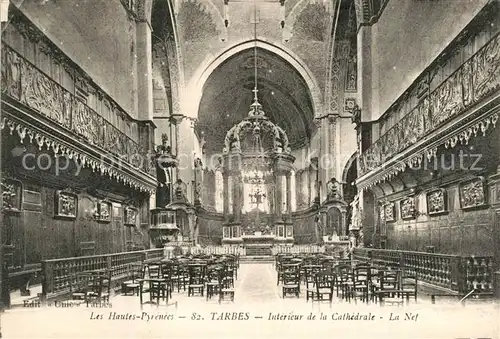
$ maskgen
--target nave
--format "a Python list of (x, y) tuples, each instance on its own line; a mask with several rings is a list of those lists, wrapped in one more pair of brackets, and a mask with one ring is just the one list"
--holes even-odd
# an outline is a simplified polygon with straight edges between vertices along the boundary
[[(44, 337), (49, 334), (71, 338), (80, 337), (96, 337), (105, 333), (107, 338), (129, 338), (164, 332), (175, 338), (193, 335), (202, 338), (227, 336), (230, 329), (232, 337), (247, 337), (251, 335), (269, 337), (306, 338), (312, 329), (321, 337), (336, 331), (346, 337), (365, 335), (370, 338), (383, 334), (389, 325), (394, 334), (401, 338), (441, 337), (445, 335), (471, 333), (472, 324), (480, 322), (483, 326), (475, 329), (487, 337), (495, 327), (497, 307), (492, 301), (469, 300), (462, 304), (454, 298), (440, 300), (434, 305), (426, 288), (418, 288), (408, 301), (405, 295), (398, 295), (392, 285), (388, 293), (392, 296), (384, 301), (372, 299), (372, 292), (376, 296), (383, 278), (382, 268), (365, 283), (370, 286), (367, 299), (351, 290), (361, 278), (360, 268), (374, 266), (358, 261), (335, 263), (333, 271), (328, 269), (332, 262), (330, 258), (320, 255), (275, 256), (275, 262), (238, 262), (239, 257), (223, 256), (193, 256), (183, 264), (188, 268), (185, 283), (162, 263), (172, 263), (172, 259), (153, 260), (143, 264), (144, 274), (142, 278), (137, 278), (138, 290), (132, 293), (124, 286), (133, 287), (130, 280), (124, 280), (105, 292), (96, 293), (95, 289), (86, 290), (82, 299), (81, 291), (75, 291), (64, 300), (53, 301), (42, 307), (27, 307), (29, 301), (12, 309), (4, 315), (4, 332), (9, 338), (24, 337)], [(286, 278), (287, 273), (298, 272), (300, 293), (283, 296), (283, 291), (292, 286)], [(202, 279), (203, 293), (190, 291), (196, 275), (196, 267), (207, 267)], [(222, 280), (217, 291), (207, 296), (213, 270), (221, 272)], [(55, 323), (78, 324), (77, 330), (69, 326), (54, 326), (49, 333), (39, 327), (43, 322), (45, 330)], [(318, 276), (330, 276), (333, 284), (318, 286)], [(21, 319), (29, 322), (34, 326), (18, 327), (12, 325)], [(220, 298), (222, 291), (234, 291), (234, 298)], [(156, 291), (151, 283), (161, 281), (164, 285)], [(351, 266), (350, 272), (340, 273), (341, 267)], [(308, 264), (313, 257), (324, 264)], [(451, 329), (443, 325), (452, 322), (456, 325)], [(156, 271), (156, 265), (163, 266), (163, 272)], [(318, 298), (320, 290), (326, 298)], [(166, 294), (156, 294), (163, 288)], [(188, 258), (177, 258), (182, 261)], [(350, 276), (352, 280), (343, 278)]]

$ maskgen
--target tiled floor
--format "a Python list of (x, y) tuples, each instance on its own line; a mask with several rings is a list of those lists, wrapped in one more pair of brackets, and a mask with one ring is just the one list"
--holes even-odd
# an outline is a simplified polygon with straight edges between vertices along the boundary
[[(80, 307), (73, 308), (63, 307), (31, 308), (21, 307), (7, 311), (2, 316), (2, 335), (7, 338), (46, 338), (50, 337), (79, 338), (155, 338), (159, 337), (180, 338), (312, 338), (331, 338), (333, 333), (342, 338), (454, 338), (475, 337), (494, 338), (495, 330), (498, 326), (498, 307), (492, 304), (460, 306), (456, 301), (431, 305), (428, 298), (419, 297), (419, 302), (403, 307), (382, 307), (373, 304), (369, 305), (350, 303), (335, 299), (333, 304), (305, 302), (305, 290), (300, 298), (290, 297), (285, 299), (281, 298), (281, 287), (276, 285), (276, 272), (272, 264), (241, 264), (235, 286), (235, 302), (226, 301), (219, 305), (216, 298), (209, 300), (200, 296), (188, 297), (186, 292), (174, 293), (170, 306), (144, 305), (141, 310), (137, 296), (114, 296), (111, 300), (112, 308)], [(345, 320), (357, 314), (366, 320)]]

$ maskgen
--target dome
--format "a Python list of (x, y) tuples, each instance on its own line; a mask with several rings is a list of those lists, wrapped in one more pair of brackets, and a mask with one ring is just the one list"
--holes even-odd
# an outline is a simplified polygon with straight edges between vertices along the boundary
[(229, 130), (226, 135), (224, 143), (223, 154), (234, 153), (280, 153), (289, 154), (291, 151), (288, 138), (284, 130), (280, 127), (269, 120), (262, 109), (262, 105), (258, 101), (256, 94), (257, 90), (254, 90), (255, 94), (254, 101), (250, 107), (248, 116)]

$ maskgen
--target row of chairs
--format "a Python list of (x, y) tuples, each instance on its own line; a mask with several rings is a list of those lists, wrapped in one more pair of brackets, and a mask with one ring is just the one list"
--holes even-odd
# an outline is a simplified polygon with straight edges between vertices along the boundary
[(417, 301), (418, 279), (416, 274), (410, 274), (401, 270), (380, 266), (374, 266), (364, 263), (355, 266), (354, 268), (348, 265), (340, 265), (336, 267), (335, 284), (338, 297), (340, 293), (341, 298), (348, 301), (375, 302), (382, 304), (389, 304), (387, 303), (402, 305), (404, 301), (408, 302), (411, 297)]
[[(219, 295), (219, 303), (227, 297), (234, 301), (234, 281), (237, 276), (237, 266), (231, 261), (225, 261), (214, 264), (194, 263), (177, 263), (173, 262), (157, 263), (148, 263), (131, 269), (129, 279), (122, 283), (122, 293), (126, 295), (131, 292), (140, 296), (141, 305), (144, 303), (150, 303), (159, 304), (161, 300), (165, 300), (168, 305), (168, 301), (172, 296), (172, 292), (176, 290), (179, 293), (186, 290), (189, 297), (197, 295), (203, 296), (206, 295), (207, 300), (211, 298), (215, 295)], [(143, 294), (149, 294), (149, 301), (143, 302)]]
[(411, 297), (417, 300), (417, 291), (418, 281), (417, 276), (395, 269), (379, 266), (373, 266), (366, 263), (360, 263), (354, 266), (342, 261), (333, 264), (330, 260), (311, 264), (311, 261), (302, 260), (295, 258), (295, 260), (276, 261), (277, 277), (277, 284), (282, 283), (283, 296), (293, 295), (299, 298), (301, 291), (301, 284), (304, 283), (306, 288), (306, 300), (327, 300), (332, 302), (335, 292), (338, 297), (349, 302), (378, 302), (382, 304), (391, 303), (401, 305), (404, 301), (408, 302)]
[(70, 283), (70, 300), (75, 301), (90, 303), (95, 302), (109, 302), (111, 291), (111, 273), (104, 271), (89, 271), (87, 272), (81, 272), (72, 276)]

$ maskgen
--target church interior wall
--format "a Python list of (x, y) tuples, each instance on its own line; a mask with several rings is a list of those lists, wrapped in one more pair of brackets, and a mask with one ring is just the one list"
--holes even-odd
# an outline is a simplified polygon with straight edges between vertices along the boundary
[(13, 245), (14, 250), (11, 260), (14, 270), (22, 270), (30, 265), (39, 264), (41, 260), (69, 257), (110, 253), (149, 248), (149, 196), (114, 182), (107, 176), (102, 176), (88, 168), (78, 168), (71, 164), (61, 165), (64, 160), (56, 163), (53, 151), (40, 150), (30, 143), (19, 144), (17, 137), (3, 136), (2, 145), (2, 184), (15, 188), (8, 191), (15, 192), (15, 205), (6, 212), (2, 229), (5, 243)]
[[(463, 29), (488, 1), (484, 0), (469, 2), (461, 2), (459, 7), (455, 2), (445, 1), (441, 2), (411, 1), (390, 1), (383, 12), (377, 23), (370, 27), (372, 35), (371, 44), (371, 70), (378, 70), (378, 76), (372, 75), (372, 88), (377, 89), (371, 102), (375, 103), (371, 109), (372, 116), (370, 120), (377, 120), (392, 104), (413, 82), (422, 72), (439, 54)], [(405, 27), (412, 27), (412, 29), (405, 29)], [(363, 79), (367, 79), (363, 73)]]
[(438, 253), (460, 255), (492, 255), (495, 245), (490, 228), (493, 223), (493, 216), (489, 208), (466, 211), (460, 209), (458, 185), (454, 184), (445, 188), (448, 196), (449, 213), (445, 215), (433, 216), (428, 216), (426, 212), (425, 199), (423, 195), (418, 195), (417, 211), (423, 215), (413, 220), (402, 220), (400, 216), (400, 203), (396, 202), (396, 214), (397, 222), (387, 223), (387, 248), (404, 250), (425, 252), (430, 245)]
[[(136, 39), (136, 23), (129, 18), (125, 9), (119, 1), (93, 0), (85, 0), (83, 1), (42, 2), (36, 1), (14, 1), (20, 5), (21, 11), (51, 40), (72, 60), (76, 63), (128, 113), (133, 117), (137, 118), (136, 99), (137, 91), (134, 85), (136, 74), (136, 61), (135, 56), (137, 52)], [(110, 16), (114, 20), (107, 20)]]
[[(377, 201), (394, 202), (394, 220), (381, 223), (378, 217), (380, 207), (368, 212), (373, 216), (381, 235), (386, 234), (387, 238), (386, 248), (425, 252), (430, 246), (437, 253), (467, 255), (492, 255), (496, 246), (492, 226), (494, 225), (493, 188), (489, 184), (489, 178), (493, 175), (497, 175), (500, 162), (500, 156), (498, 151), (500, 140), (497, 130), (493, 130), (485, 137), (476, 139), (467, 146), (458, 146), (453, 150), (438, 149), (437, 170), (424, 170), (418, 169), (413, 177), (418, 179), (416, 187), (400, 190), (390, 193), (386, 190), (395, 184), (379, 186), (383, 190), (377, 189)], [(484, 203), (473, 207), (467, 207), (463, 202), (468, 193), (462, 188), (463, 184), (477, 178), (484, 178), (483, 191)], [(446, 201), (443, 213), (434, 214), (429, 212), (428, 199), (428, 193), (442, 188)], [(401, 202), (408, 197), (414, 197), (415, 205), (415, 212), (414, 217), (402, 218)], [(402, 179), (409, 183), (407, 175)]]
[[(18, 213), (9, 214), (5, 221), (7, 228), (11, 225), (11, 240), (15, 247), (13, 258), (14, 267), (18, 269), (48, 259), (122, 252), (138, 248), (149, 248), (149, 240), (147, 229), (141, 228), (141, 220), (139, 216), (135, 225), (124, 225), (124, 208), (131, 205), (113, 202), (111, 220), (105, 222), (97, 221), (94, 215), (99, 198), (85, 192), (77, 193), (77, 216), (73, 218), (62, 218), (55, 217), (56, 192), (59, 188), (41, 184), (35, 181), (22, 180), (22, 195), (25, 199)], [(146, 203), (145, 210), (149, 209)], [(146, 219), (149, 214), (145, 214)]]

